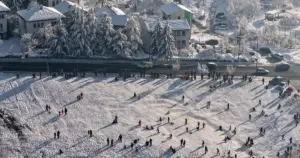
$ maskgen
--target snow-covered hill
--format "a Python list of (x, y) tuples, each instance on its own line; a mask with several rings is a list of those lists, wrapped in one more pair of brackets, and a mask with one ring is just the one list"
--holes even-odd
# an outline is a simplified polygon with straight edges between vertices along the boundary
[[(295, 126), (293, 117), (300, 109), (298, 98), (279, 99), (276, 86), (266, 91), (259, 78), (252, 83), (235, 80), (233, 85), (224, 85), (211, 93), (208, 86), (215, 81), (209, 80), (188, 81), (179, 79), (149, 79), (131, 78), (126, 81), (114, 81), (114, 77), (97, 77), (75, 78), (67, 80), (62, 77), (53, 78), (49, 77), (41, 79), (32, 79), (30, 74), (24, 74), (17, 80), (14, 74), (0, 74), (0, 95), (1, 109), (9, 116), (0, 117), (0, 128), (1, 132), (0, 143), (1, 157), (20, 157), (24, 156), (33, 157), (105, 157), (109, 158), (118, 157), (140, 157), (144, 158), (153, 157), (219, 157), (216, 153), (216, 148), (220, 148), (221, 156), (230, 150), (232, 155), (236, 154), (240, 157), (248, 157), (247, 151), (252, 150), (255, 157), (264, 157), (274, 158), (278, 150), (282, 155), (287, 146), (293, 146), (294, 154), (298, 154), (300, 140), (299, 133), (299, 126)], [(134, 139), (141, 139), (138, 143), (139, 149), (138, 153), (130, 148), (123, 149), (124, 144), (128, 147)], [(254, 139), (254, 145), (250, 147), (243, 146), (248, 136)], [(106, 138), (114, 139), (115, 145), (111, 147), (106, 145)], [(65, 108), (69, 109), (66, 116), (58, 116), (58, 112)], [(146, 140), (153, 139), (153, 146), (149, 147), (144, 146)], [(53, 139), (53, 133), (60, 130), (60, 139)], [(262, 126), (266, 131), (265, 136), (259, 136), (259, 130)], [(45, 104), (51, 105), (51, 114), (45, 111)], [(202, 147), (202, 140), (208, 148), (208, 153), (204, 155), (204, 147)], [(76, 97), (82, 91), (84, 99), (77, 101)], [(123, 134), (123, 142), (117, 142), (118, 134)], [(185, 147), (180, 147), (181, 138), (187, 141)], [(171, 146), (177, 150), (174, 155), (167, 149)], [(154, 126), (154, 130), (144, 130), (145, 125)], [(223, 140), (225, 136), (233, 137), (226, 144)], [(118, 118), (118, 124), (111, 124), (116, 114)], [(235, 136), (229, 129), (231, 124), (232, 131), (236, 126), (237, 132)], [(90, 128), (93, 132), (93, 137), (88, 137), (87, 132)], [(201, 125), (200, 131), (196, 130), (198, 120)], [(140, 99), (132, 98), (134, 91)], [(207, 101), (211, 101), (210, 109), (206, 107)], [(63, 155), (57, 155), (59, 148), (63, 151)], [(252, 107), (256, 107), (256, 112), (249, 112)], [(260, 116), (261, 110), (265, 110), (265, 116)], [(14, 121), (6, 121), (13, 117), (17, 119)], [(140, 119), (142, 123), (142, 127), (137, 126)], [(289, 142), (289, 137), (293, 137), (293, 143)], [(167, 123), (167, 116), (170, 120), (173, 124)], [(180, 101), (183, 95), (185, 96), (184, 102)], [(262, 105), (258, 105), (258, 100), (262, 100)], [(282, 105), (281, 109), (277, 110), (278, 104)], [(221, 124), (223, 131), (217, 130)], [(228, 102), (231, 109), (226, 110)], [(284, 133), (285, 140), (280, 139)], [(253, 119), (247, 118), (250, 113)], [(185, 118), (189, 120), (185, 126)], [(160, 134), (156, 131), (159, 126)], [(203, 123), (207, 125), (202, 129)], [(162, 117), (162, 122), (157, 121)], [(185, 132), (187, 127), (190, 132)], [(172, 134), (172, 139), (167, 138)]]

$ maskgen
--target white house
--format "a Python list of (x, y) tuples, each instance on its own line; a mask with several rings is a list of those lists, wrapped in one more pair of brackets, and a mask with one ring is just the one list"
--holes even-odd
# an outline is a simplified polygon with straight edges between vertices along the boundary
[[(76, 3), (69, 1), (63, 0), (65, 1), (63, 1), (55, 6), (54, 8), (60, 12), (61, 13), (65, 15), (70, 11), (71, 11), (72, 7), (78, 7), (80, 6)], [(81, 7), (79, 8), (83, 10), (86, 12), (88, 12), (88, 11)]]
[[(175, 44), (177, 48), (177, 49), (181, 49), (186, 48), (189, 46), (189, 41), (191, 37), (191, 29), (189, 24), (186, 19), (180, 19), (178, 20), (166, 20), (160, 21), (162, 25), (163, 29), (165, 27), (167, 23), (168, 23), (171, 28), (173, 33), (172, 33), (175, 40)], [(147, 20), (142, 20), (140, 21), (141, 29), (141, 38), (144, 44), (144, 47), (146, 52), (150, 52), (150, 45), (152, 40), (151, 38), (151, 34), (155, 27), (158, 23), (158, 21), (154, 19), (149, 19)]]
[(171, 20), (182, 19), (186, 19), (190, 25), (192, 21), (192, 11), (186, 7), (180, 4), (174, 2), (170, 2), (170, 3), (163, 5), (161, 8), (163, 15), (163, 19), (167, 20), (167, 19)]
[(58, 20), (61, 18), (65, 18), (65, 16), (54, 8), (50, 7), (41, 6), (37, 6), (37, 7), (27, 9), (18, 11), (17, 13), (19, 16), (19, 31), (20, 35), (23, 35), (25, 33), (34, 33), (38, 31), (41, 28), (49, 24), (53, 25), (57, 24)]
[(37, 2), (42, 5), (45, 6), (53, 7), (62, 2), (62, 0), (38, 0)]
[(121, 28), (126, 26), (127, 24), (127, 17), (126, 15), (121, 9), (114, 7), (106, 5), (107, 6), (105, 6), (101, 8), (95, 8), (95, 13), (98, 18), (102, 18), (107, 15), (111, 17), (112, 19), (112, 24), (113, 24), (115, 28)]
[(3, 39), (7, 38), (7, 15), (10, 11), (10, 10), (4, 3), (0, 1), (0, 33), (1, 39)]

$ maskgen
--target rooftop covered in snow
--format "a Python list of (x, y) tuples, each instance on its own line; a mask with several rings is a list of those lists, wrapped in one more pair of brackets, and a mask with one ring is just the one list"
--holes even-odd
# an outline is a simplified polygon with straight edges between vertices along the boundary
[(146, 26), (148, 31), (153, 31), (155, 27), (158, 23), (159, 22), (161, 23), (163, 28), (168, 24), (171, 28), (173, 30), (189, 30), (190, 28), (189, 24), (186, 19), (170, 20), (165, 20), (161, 21), (153, 20), (154, 19), (146, 21), (145, 20), (145, 24)]
[(121, 9), (114, 7), (106, 5), (107, 6), (105, 6), (101, 8), (97, 8), (95, 9), (95, 13), (97, 17), (102, 17), (100, 16), (105, 14), (108, 15), (112, 18), (112, 24), (115, 26), (126, 26), (127, 22), (127, 17), (126, 15)]
[[(54, 8), (58, 11), (63, 14), (65, 14), (65, 13), (70, 11), (72, 7), (79, 7), (77, 4), (70, 1), (62, 1), (61, 3), (57, 4)], [(85, 10), (82, 6), (82, 10), (86, 11), (88, 10)]]
[(37, 6), (39, 7), (35, 7), (23, 10), (18, 11), (17, 14), (25, 20), (30, 22), (32, 21), (49, 20), (63, 18), (65, 18), (65, 16), (54, 8), (50, 7), (42, 6)]
[(174, 2), (170, 2), (170, 3), (163, 5), (161, 9), (165, 14), (169, 15), (178, 11), (181, 9), (186, 11), (192, 13), (192, 11), (186, 7), (180, 4)]
[(7, 12), (11, 10), (4, 4), (4, 3), (0, 1), (0, 12)]

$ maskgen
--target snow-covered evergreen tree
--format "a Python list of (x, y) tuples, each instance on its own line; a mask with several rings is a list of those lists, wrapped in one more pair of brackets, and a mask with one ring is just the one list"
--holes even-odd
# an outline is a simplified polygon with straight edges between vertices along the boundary
[(125, 34), (123, 34), (121, 29), (118, 29), (112, 39), (111, 46), (112, 50), (118, 58), (119, 57), (126, 58), (130, 58), (130, 57), (132, 53), (132, 51), (130, 49), (130, 44), (127, 40), (127, 38)]
[(79, 18), (77, 19), (75, 19), (75, 23), (71, 26), (70, 30), (69, 35), (71, 42), (71, 49), (73, 53), (72, 55), (77, 56), (92, 56), (93, 54), (91, 47), (90, 39), (89, 34), (90, 31), (88, 25), (86, 25), (87, 19), (87, 18), (83, 12), (84, 11), (79, 10), (77, 13)]
[(127, 23), (127, 25), (124, 29), (125, 35), (126, 33), (127, 38), (131, 45), (130, 46), (131, 51), (136, 54), (139, 51), (141, 51), (143, 43), (140, 37), (140, 28), (139, 24), (135, 19), (131, 18), (130, 18)]
[(158, 55), (159, 48), (160, 42), (162, 36), (161, 36), (163, 31), (162, 28), (161, 22), (159, 20), (155, 27), (153, 31), (151, 33), (151, 37), (150, 50), (149, 54), (150, 53), (151, 58), (157, 55)]
[(76, 6), (71, 6), (71, 7), (70, 11), (65, 14), (66, 18), (63, 19), (65, 26), (68, 32), (72, 29), (71, 28), (74, 24), (77, 18), (78, 19), (79, 19), (80, 13), (80, 8), (79, 8)]
[(54, 56), (62, 56), (69, 55), (69, 45), (68, 32), (67, 32), (65, 27), (61, 20), (59, 20), (58, 24), (53, 27), (53, 35), (49, 38), (47, 42), (49, 47), (49, 52)]
[(49, 45), (47, 45), (47, 41), (53, 34), (53, 26), (52, 28), (51, 24), (45, 26), (44, 27), (39, 29), (38, 32), (37, 32), (33, 34), (33, 38), (34, 38), (38, 41), (37, 48), (45, 48)]
[(100, 28), (97, 34), (97, 37), (102, 37), (102, 38), (98, 43), (96, 47), (97, 52), (98, 52), (102, 55), (106, 56), (110, 56), (114, 54), (110, 54), (112, 50), (112, 42), (113, 38), (116, 33), (116, 31), (113, 27), (111, 17), (107, 16), (106, 16), (102, 18), (100, 24)]
[(170, 25), (169, 26), (168, 22), (163, 30), (163, 31), (160, 43), (161, 43), (158, 48), (158, 53), (156, 57), (159, 58), (170, 59), (173, 55), (177, 53), (177, 49), (175, 45), (175, 40), (172, 34), (172, 31)]
[(91, 46), (90, 46), (93, 52), (97, 50), (96, 49), (98, 43), (101, 38), (102, 37), (97, 36), (97, 33), (100, 28), (99, 27), (100, 25), (95, 15), (95, 14), (92, 13), (88, 15), (87, 23), (89, 30), (88, 34), (90, 39)]

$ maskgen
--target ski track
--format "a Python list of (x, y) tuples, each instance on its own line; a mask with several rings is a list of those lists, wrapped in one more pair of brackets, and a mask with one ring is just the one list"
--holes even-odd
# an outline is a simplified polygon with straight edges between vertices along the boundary
[[(293, 115), (300, 110), (299, 99), (286, 99), (279, 102), (282, 106), (279, 112), (276, 105), (269, 105), (277, 96), (273, 89), (265, 91), (264, 86), (260, 86), (260, 78), (251, 83), (236, 81), (234, 85), (227, 85), (210, 92), (208, 86), (215, 83), (208, 80), (189, 81), (177, 79), (142, 79), (138, 78), (115, 82), (112, 77), (98, 77), (74, 78), (66, 81), (63, 77), (36, 79), (32, 79), (29, 74), (16, 79), (10, 74), (1, 73), (0, 85), (1, 95), (10, 97), (1, 100), (1, 107), (11, 113), (23, 123), (31, 127), (33, 131), (24, 131), (29, 143), (22, 143), (16, 141), (16, 134), (7, 131), (0, 126), (3, 131), (2, 140), (11, 140), (1, 144), (10, 150), (9, 157), (18, 157), (25, 155), (32, 157), (41, 157), (43, 151), (47, 157), (57, 157), (56, 153), (60, 148), (65, 152), (62, 157), (149, 157), (174, 157), (178, 156), (189, 157), (214, 157), (217, 146), (222, 154), (230, 150), (242, 157), (248, 157), (247, 153), (251, 148), (256, 156), (262, 156), (275, 157), (276, 151), (283, 151), (288, 144), (288, 137), (293, 136), (294, 146), (300, 139), (294, 136), (299, 133), (299, 127), (295, 127), (293, 121)], [(129, 145), (132, 140), (140, 137), (140, 151), (136, 153), (130, 149), (122, 150), (124, 144)], [(109, 148), (105, 146), (107, 137), (116, 139), (121, 132), (125, 141)], [(181, 138), (187, 141), (186, 147), (178, 150), (175, 155), (170, 155), (166, 151), (170, 145), (177, 149)], [(232, 136), (232, 132), (227, 131), (230, 125), (232, 129), (237, 126), (237, 133), (227, 144), (222, 141), (226, 135)], [(149, 131), (133, 127), (138, 124), (138, 119), (142, 119), (142, 125), (153, 125), (155, 130)], [(242, 149), (243, 144), (248, 136), (254, 137), (254, 146), (248, 149)], [(194, 130), (198, 121), (206, 123), (206, 127), (198, 132)], [(68, 108), (68, 115), (63, 117), (57, 117), (59, 109)], [(144, 142), (151, 138), (155, 141), (151, 148), (143, 147)], [(53, 140), (53, 132), (58, 130), (61, 132), (61, 139)], [(201, 146), (202, 139), (209, 148), (208, 154), (203, 155), (204, 150)], [(258, 136), (260, 126), (266, 128), (266, 135), (262, 137)], [(115, 115), (118, 115), (119, 121), (118, 125), (110, 125)], [(263, 108), (268, 116), (255, 119)], [(252, 120), (248, 121), (249, 110), (256, 106), (257, 112), (251, 112)], [(86, 135), (87, 129), (92, 129), (94, 135), (91, 139)], [(51, 106), (51, 114), (44, 112), (46, 103)], [(76, 101), (76, 97), (82, 91), (85, 97), (80, 101)], [(132, 97), (134, 92), (141, 96), (140, 100)], [(210, 108), (205, 108), (207, 100), (212, 102)], [(262, 99), (263, 105), (257, 106), (258, 99)], [(174, 125), (166, 124), (167, 116)], [(281, 134), (285, 134), (286, 141), (281, 141)], [(161, 134), (156, 134), (156, 129), (159, 125)], [(186, 96), (184, 102), (180, 102), (182, 95)], [(159, 117), (164, 118), (162, 123), (157, 122)], [(187, 126), (192, 134), (184, 132)], [(188, 118), (188, 124), (184, 125), (184, 118)], [(224, 131), (217, 130), (221, 124)], [(173, 135), (172, 139), (168, 140), (169, 133)], [(231, 109), (226, 110), (228, 102)]]

